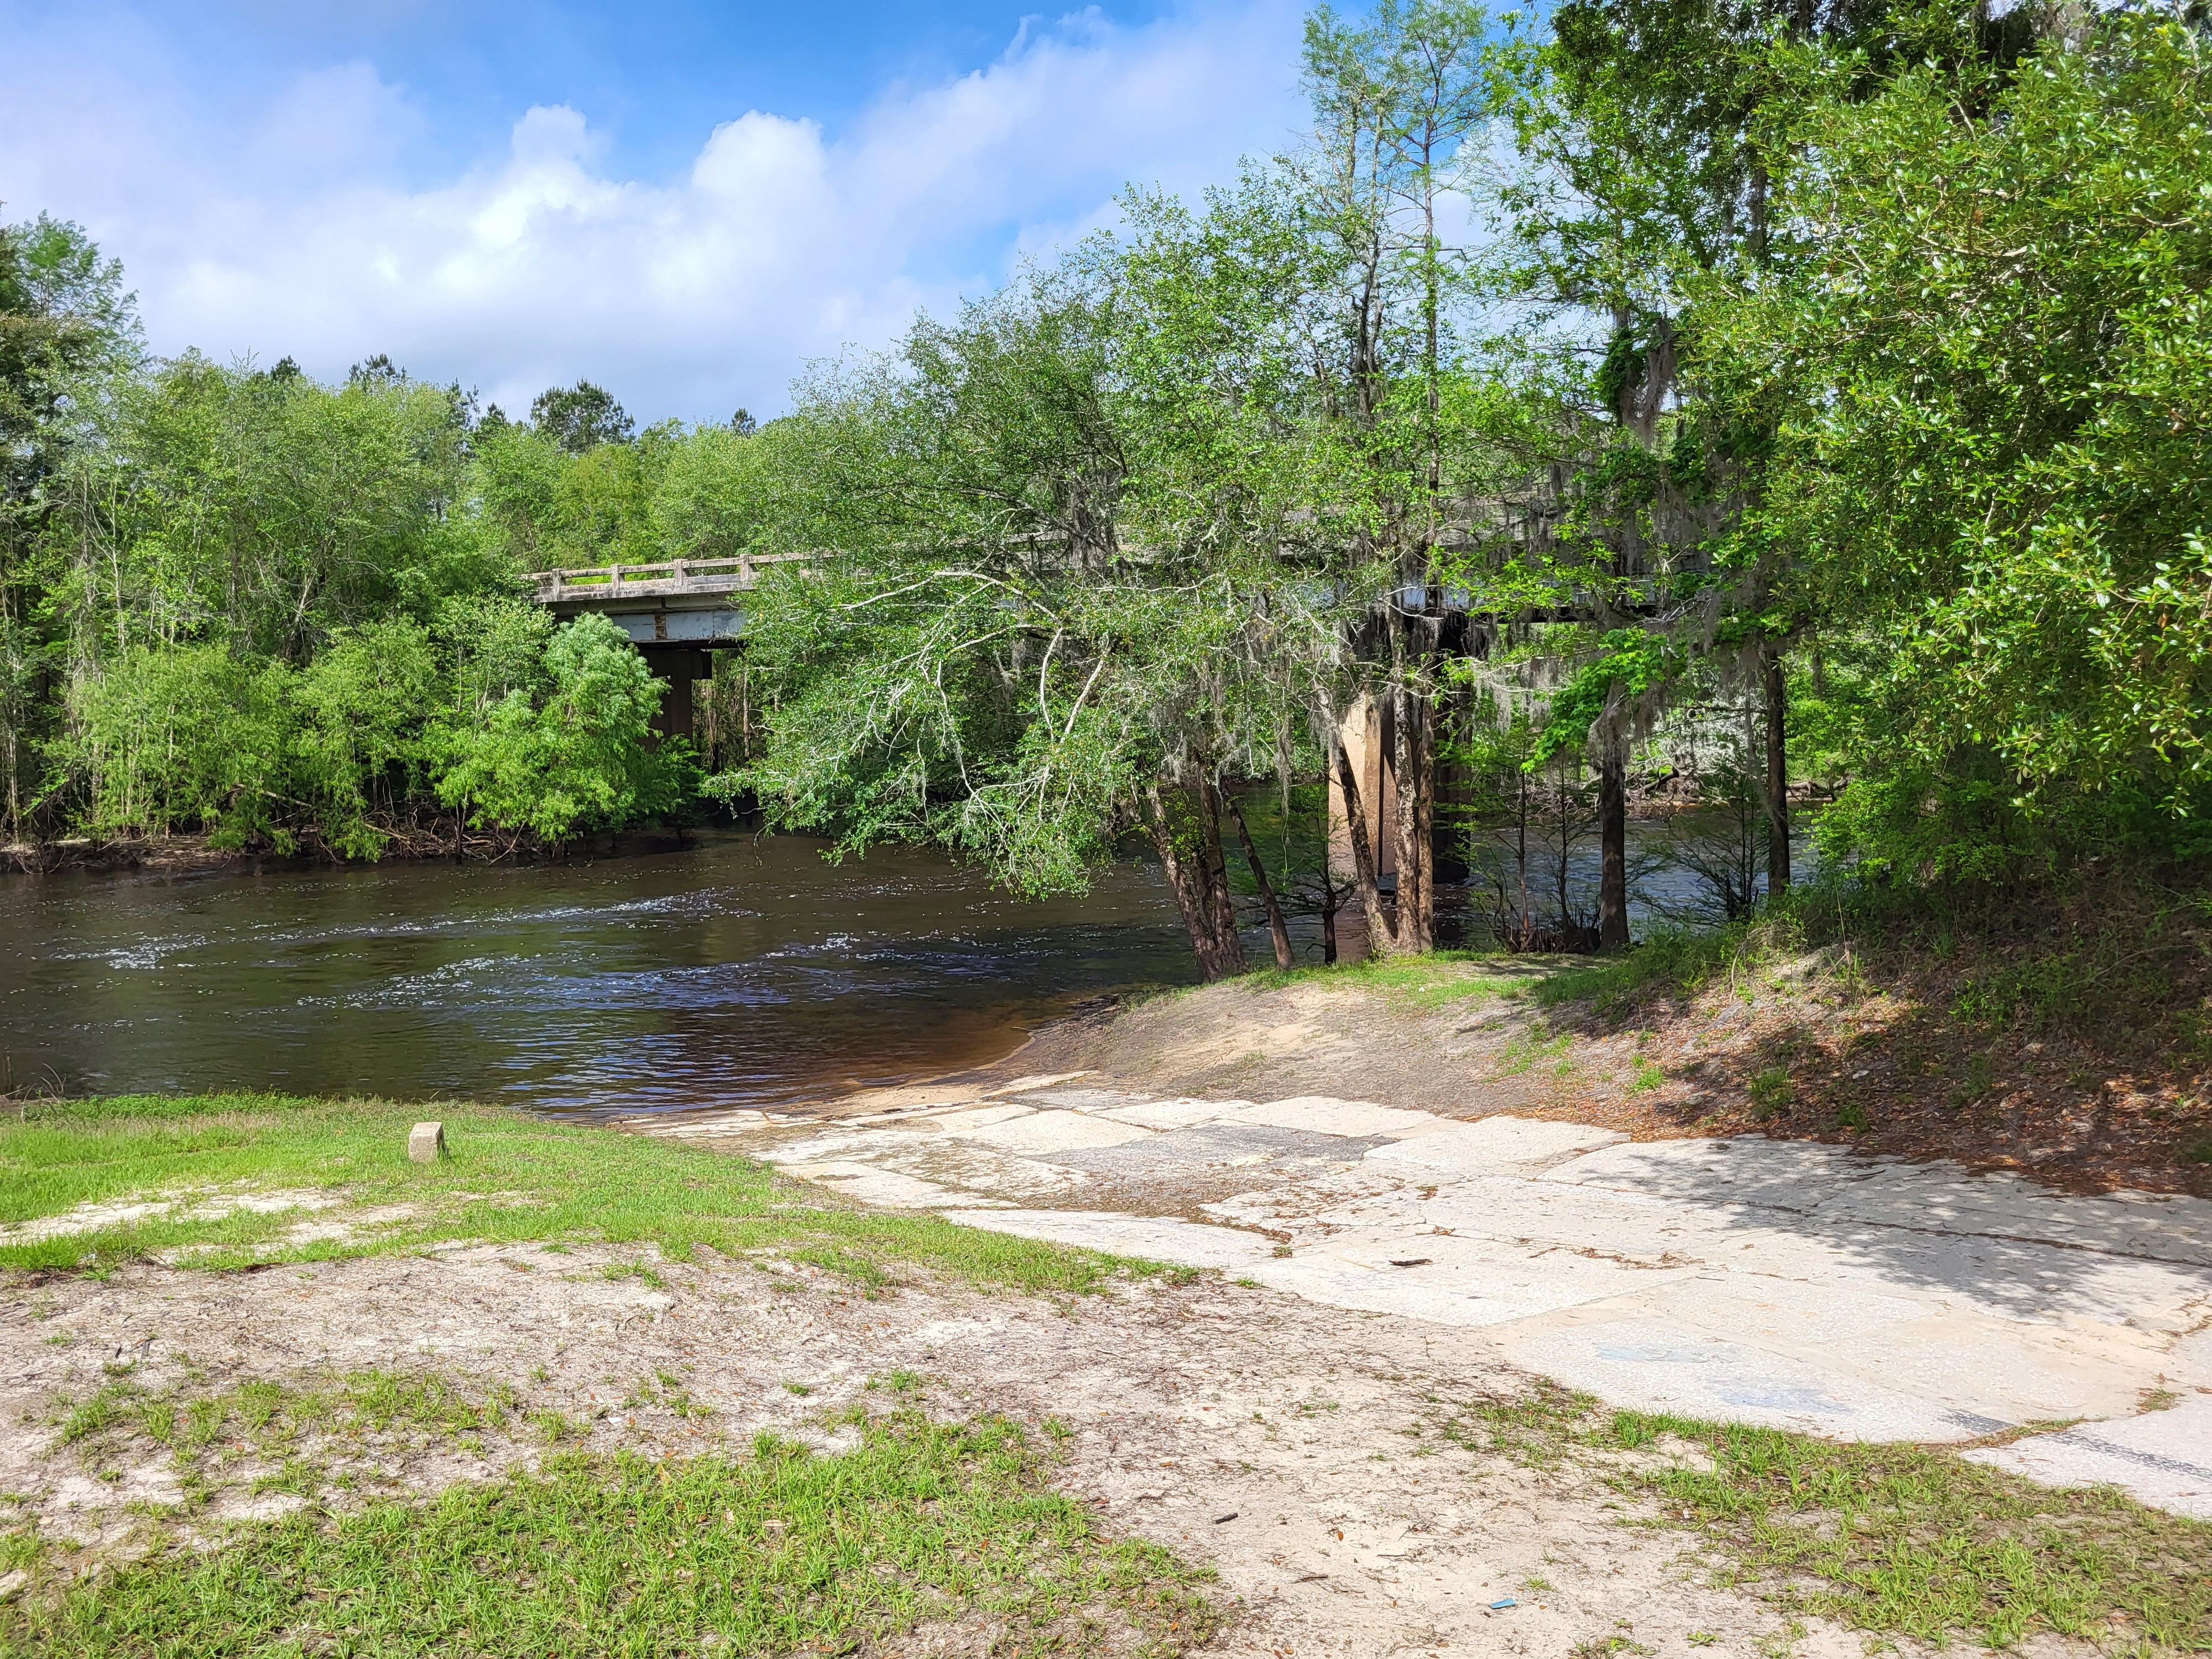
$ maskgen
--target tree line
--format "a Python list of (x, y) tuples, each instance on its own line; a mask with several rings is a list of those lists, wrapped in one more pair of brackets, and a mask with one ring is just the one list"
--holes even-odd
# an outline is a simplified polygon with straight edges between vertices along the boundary
[[(1316, 10), (1304, 35), (1310, 136), (1194, 204), (1133, 188), (1117, 226), (884, 351), (816, 367), (778, 421), (641, 430), (588, 386), (547, 396), (524, 422), (370, 363), (344, 385), (137, 352), (118, 273), (66, 226), (15, 227), (6, 240), (7, 562), (0, 576), (0, 693), (9, 821), (116, 832), (188, 825), (373, 854), (410, 809), (552, 840), (702, 797), (742, 802), (856, 853), (885, 839), (937, 842), (1024, 892), (1067, 890), (1137, 837), (1158, 858), (1209, 975), (1242, 968), (1241, 917), (1261, 916), (1287, 962), (1287, 910), (1356, 907), (1375, 951), (1431, 948), (1441, 856), (1470, 861), (1509, 943), (1617, 946), (1627, 939), (1630, 799), (1677, 789), (1715, 809), (1680, 854), (1731, 915), (1790, 882), (1792, 793), (1822, 785), (1821, 852), (1870, 882), (2008, 882), (2106, 857), (2202, 857), (2212, 591), (2205, 20), (2201, 9), (1931, 6), (1898, 0), (1571, 0), (1540, 18), (1389, 0), (1355, 20)], [(743, 748), (704, 757), (648, 736), (653, 685), (605, 628), (552, 630), (517, 595), (520, 570), (745, 550), (794, 553), (750, 599)], [(1571, 880), (1583, 835), (1598, 843), (1595, 880)]]

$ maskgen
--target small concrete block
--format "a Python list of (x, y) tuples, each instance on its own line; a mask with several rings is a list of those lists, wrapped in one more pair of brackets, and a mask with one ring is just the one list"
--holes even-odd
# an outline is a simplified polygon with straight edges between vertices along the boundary
[(1006, 1121), (1031, 1115), (1035, 1109), (1017, 1103), (1003, 1103), (957, 1109), (918, 1115), (911, 1126), (932, 1128), (945, 1133), (958, 1134), (968, 1129)]
[(948, 1202), (975, 1203), (973, 1196), (959, 1193), (933, 1182), (866, 1163), (833, 1160), (822, 1162), (780, 1165), (786, 1173), (821, 1184), (863, 1203), (893, 1208), (933, 1208)]
[(447, 1152), (441, 1121), (417, 1122), (410, 1131), (408, 1144), (408, 1155), (410, 1160), (418, 1163), (433, 1163), (446, 1156)]
[(2021, 1439), (2008, 1446), (1981, 1449), (1964, 1453), (1968, 1459), (2008, 1469), (2043, 1484), (2059, 1486), (2117, 1484), (2141, 1500), (2185, 1516), (2212, 1521), (2212, 1399), (2193, 1395), (2174, 1407), (2107, 1421), (2083, 1423), (2057, 1433)]

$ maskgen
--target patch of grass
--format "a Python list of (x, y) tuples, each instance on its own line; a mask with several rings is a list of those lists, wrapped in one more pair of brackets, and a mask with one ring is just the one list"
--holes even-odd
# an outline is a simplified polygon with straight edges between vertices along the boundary
[(1646, 1059), (1638, 1058), (1627, 1089), (1632, 1093), (1649, 1092), (1662, 1088), (1665, 1082), (1664, 1072), (1659, 1066)]
[(1762, 1069), (1750, 1079), (1747, 1088), (1754, 1117), (1764, 1120), (1786, 1110), (1794, 1100), (1796, 1092), (1794, 1083), (1787, 1066), (1776, 1066)]
[(1545, 1021), (1538, 1019), (1500, 1048), (1497, 1065), (1501, 1075), (1526, 1074), (1541, 1062), (1550, 1060), (1557, 1066), (1571, 1066), (1567, 1056), (1574, 1040), (1572, 1032), (1553, 1033)]
[(529, 1421), (540, 1437), (549, 1445), (556, 1445), (565, 1440), (586, 1438), (592, 1431), (592, 1424), (588, 1419), (580, 1416), (572, 1417), (551, 1408), (543, 1408), (532, 1413)]
[(1589, 1001), (1602, 1014), (1631, 1004), (1653, 990), (1693, 993), (1740, 956), (1753, 951), (1748, 924), (1739, 923), (1715, 930), (1664, 929), (1656, 932), (1630, 951), (1617, 955), (1573, 959), (1573, 964), (1546, 976), (1531, 988), (1531, 998), (1540, 1008)]
[(2113, 1488), (2046, 1488), (1936, 1446), (1833, 1442), (1789, 1432), (1650, 1413), (1601, 1411), (1593, 1398), (1545, 1383), (1516, 1400), (1481, 1399), (1456, 1407), (1445, 1425), (1450, 1438), (1538, 1468), (1589, 1457), (1620, 1491), (1655, 1501), (1653, 1524), (1697, 1532), (1728, 1565), (1725, 1576), (1756, 1586), (1790, 1612), (1817, 1613), (1865, 1630), (1941, 1644), (1959, 1632), (2003, 1647), (2041, 1629), (2075, 1637), (2124, 1638), (2130, 1651), (2212, 1651), (2212, 1525), (2149, 1509)]
[(1540, 1378), (1528, 1393), (1510, 1398), (1483, 1396), (1464, 1406), (1465, 1416), (1455, 1415), (1444, 1425), (1446, 1437), (1471, 1449), (1507, 1456), (1527, 1468), (1556, 1468), (1595, 1403), (1593, 1399)]
[(2008, 1645), (2039, 1627), (2073, 1636), (2113, 1634), (2113, 1615), (2124, 1616), (2128, 1637), (2185, 1651), (2212, 1646), (2212, 1526), (2145, 1508), (2113, 1489), (2047, 1489), (1935, 1447), (1829, 1442), (1776, 1431), (1620, 1412), (1603, 1431), (1614, 1445), (1637, 1449), (1671, 1434), (1709, 1454), (1711, 1467), (1649, 1468), (1634, 1478), (1722, 1542), (1752, 1571), (1787, 1580), (1818, 1579), (1826, 1588), (1797, 1590), (1803, 1608), (1865, 1628), (1937, 1642), (1954, 1632), (1973, 1632), (1992, 1644)]
[(1656, 1651), (1651, 1646), (1636, 1642), (1631, 1637), (1618, 1632), (1601, 1638), (1589, 1638), (1569, 1650), (1572, 1659), (1609, 1659), (1610, 1656), (1620, 1654), (1650, 1655)]
[(459, 1439), (488, 1432), (509, 1432), (520, 1401), (505, 1384), (494, 1384), (479, 1397), (434, 1372), (403, 1374), (366, 1369), (297, 1388), (258, 1380), (223, 1391), (193, 1393), (189, 1382), (155, 1396), (128, 1382), (112, 1381), (61, 1414), (58, 1438), (62, 1444), (82, 1445), (88, 1462), (117, 1451), (126, 1438), (136, 1434), (169, 1451), (179, 1472), (193, 1475), (210, 1449), (224, 1440), (249, 1445), (263, 1459), (289, 1462), (304, 1435)]
[(1862, 1105), (1854, 1101), (1843, 1105), (1837, 1113), (1836, 1122), (1838, 1127), (1856, 1130), (1863, 1130), (1872, 1127), (1872, 1118)]
[(62, 1422), (58, 1437), (62, 1443), (73, 1444), (94, 1437), (134, 1416), (133, 1400), (143, 1390), (125, 1382), (112, 1380), (70, 1410)]
[(1994, 1066), (1992, 1058), (1987, 1052), (1976, 1052), (1967, 1056), (1958, 1083), (1949, 1091), (1947, 1098), (1954, 1108), (1965, 1108), (1986, 1097), (1994, 1088)]
[(655, 1462), (635, 1455), (557, 1455), (538, 1473), (453, 1488), (429, 1504), (375, 1503), (343, 1517), (309, 1512), (240, 1529), (222, 1549), (176, 1551), (117, 1567), (92, 1583), (48, 1585), (0, 1610), (0, 1649), (80, 1656), (340, 1651), (363, 1656), (459, 1652), (500, 1659), (504, 1656), (845, 1653), (931, 1620), (972, 1613), (1004, 1624), (1026, 1646), (1085, 1647), (1113, 1624), (1170, 1656), (1205, 1643), (1219, 1621), (1201, 1589), (1210, 1576), (1147, 1544), (1102, 1540), (1081, 1504), (1045, 1488), (1046, 1460), (1018, 1426), (998, 1418), (940, 1425), (909, 1407), (871, 1422), (854, 1450), (825, 1457), (764, 1434), (749, 1457)]
[[(0, 1245), (0, 1266), (47, 1272), (103, 1272), (160, 1251), (204, 1268), (415, 1251), (441, 1242), (643, 1244), (682, 1261), (702, 1245), (729, 1256), (769, 1249), (835, 1270), (876, 1293), (896, 1282), (887, 1263), (918, 1266), (973, 1284), (1057, 1294), (1095, 1291), (1119, 1273), (1163, 1273), (1158, 1266), (953, 1224), (933, 1217), (866, 1211), (835, 1203), (756, 1163), (723, 1152), (476, 1105), (222, 1096), (107, 1097), (30, 1103), (21, 1121), (0, 1121), (0, 1224), (53, 1216), (79, 1206), (179, 1194), (234, 1195), (253, 1190), (316, 1191), (355, 1206), (410, 1211), (339, 1239), (292, 1243), (284, 1237), (303, 1212), (240, 1211), (215, 1219), (151, 1216), (50, 1239)], [(451, 1156), (431, 1164), (410, 1164), (404, 1152), (408, 1127), (427, 1115), (444, 1120)], [(641, 1262), (609, 1270), (658, 1283), (656, 1270)]]

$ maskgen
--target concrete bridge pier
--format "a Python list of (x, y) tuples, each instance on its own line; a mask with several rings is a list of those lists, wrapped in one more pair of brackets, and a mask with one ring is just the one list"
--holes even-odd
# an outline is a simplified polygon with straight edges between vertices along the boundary
[(667, 686), (653, 726), (663, 737), (693, 738), (696, 726), (695, 686), (698, 681), (712, 679), (714, 658), (708, 651), (696, 647), (640, 642), (637, 647), (651, 672)]

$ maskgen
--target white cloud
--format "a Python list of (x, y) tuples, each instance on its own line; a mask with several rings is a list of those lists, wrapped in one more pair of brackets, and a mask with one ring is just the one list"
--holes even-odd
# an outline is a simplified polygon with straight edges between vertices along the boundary
[(474, 384), (512, 410), (546, 386), (586, 375), (610, 386), (636, 415), (718, 418), (738, 403), (773, 409), (805, 359), (890, 338), (920, 305), (938, 308), (1000, 279), (1018, 254), (1099, 219), (1125, 180), (1188, 190), (1230, 176), (1239, 155), (1279, 149), (1297, 121), (1295, 9), (1271, 0), (1247, 0), (1125, 30), (1087, 12), (1022, 34), (992, 64), (942, 83), (890, 87), (843, 133), (757, 110), (717, 126), (682, 176), (653, 182), (611, 176), (587, 112), (560, 106), (521, 112), (505, 154), (411, 186), (392, 178), (423, 129), (422, 113), (365, 64), (335, 65), (280, 89), (247, 121), (219, 126), (178, 91), (173, 68), (152, 58), (51, 90), (33, 115), (0, 116), (0, 182), (10, 216), (41, 207), (84, 221), (127, 264), (156, 349), (295, 356), (324, 376), (379, 349), (427, 376)]

